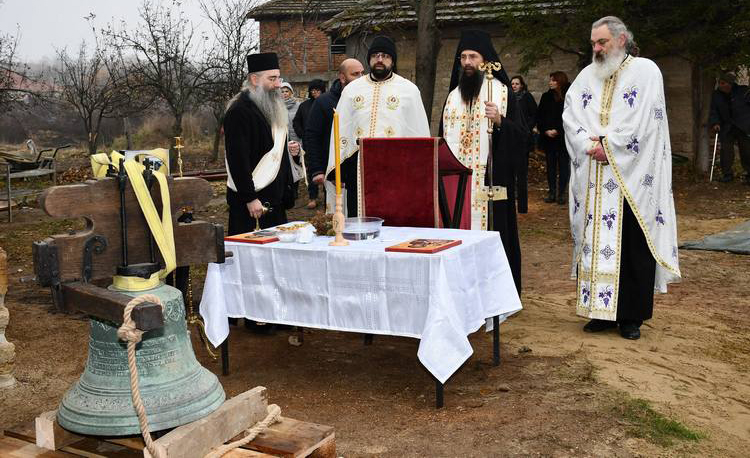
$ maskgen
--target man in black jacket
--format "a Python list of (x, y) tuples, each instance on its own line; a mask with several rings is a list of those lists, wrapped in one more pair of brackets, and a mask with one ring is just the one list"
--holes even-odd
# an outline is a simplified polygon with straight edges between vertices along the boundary
[(278, 59), (275, 53), (250, 54), (247, 58), (249, 76), (242, 89), (229, 103), (224, 121), (227, 177), (227, 202), (229, 206), (228, 236), (254, 230), (256, 217), (263, 229), (287, 222), (285, 210), (293, 205), (293, 184), (288, 151), (293, 157), (299, 153), (299, 146), (295, 141), (287, 145), (288, 112), (279, 92), (281, 84)]
[(732, 167), (734, 162), (734, 144), (737, 143), (740, 153), (741, 162), (746, 174), (745, 183), (750, 185), (750, 94), (748, 86), (736, 84), (735, 76), (730, 73), (726, 73), (719, 78), (717, 87), (712, 96), (710, 110), (709, 123), (714, 133), (718, 133), (721, 144), (721, 151), (720, 160), (723, 176), (717, 181), (726, 182), (732, 181), (733, 177)]
[[(306, 151), (306, 164), (313, 183), (321, 186), (324, 182), (329, 153), (331, 131), (333, 120), (333, 111), (337, 104), (343, 89), (346, 85), (363, 75), (364, 67), (358, 60), (350, 58), (343, 61), (339, 67), (338, 79), (333, 82), (329, 91), (323, 94), (315, 100), (309, 114), (303, 139), (303, 143)], [(356, 170), (345, 170), (342, 165), (342, 182), (344, 174), (356, 173)]]
[[(321, 95), (326, 92), (326, 82), (320, 79), (313, 79), (308, 86), (308, 99), (301, 103), (298, 108), (295, 116), (293, 120), (293, 127), (296, 134), (300, 139), (303, 139), (303, 150), (307, 150), (304, 144), (304, 136), (305, 128), (314, 101)], [(309, 201), (306, 208), (313, 209), (318, 205), (316, 201), (318, 194), (318, 185), (309, 181), (308, 188), (308, 193)]]

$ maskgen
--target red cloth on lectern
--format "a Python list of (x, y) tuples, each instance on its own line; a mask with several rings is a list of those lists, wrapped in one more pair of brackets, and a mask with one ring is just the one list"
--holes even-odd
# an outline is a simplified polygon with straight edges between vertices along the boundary
[[(441, 137), (439, 145), (438, 157), (440, 174), (442, 177), (451, 220), (453, 217), (454, 207), (456, 200), (460, 174), (464, 173), (469, 175), (466, 180), (464, 198), (459, 229), (471, 230), (471, 208), (472, 170), (464, 166), (455, 156), (446, 142)], [(443, 227), (441, 219), (441, 227)]]
[(359, 215), (383, 218), (387, 226), (439, 227), (438, 186), (438, 138), (365, 138), (360, 140), (360, 177), (359, 182), (362, 199)]

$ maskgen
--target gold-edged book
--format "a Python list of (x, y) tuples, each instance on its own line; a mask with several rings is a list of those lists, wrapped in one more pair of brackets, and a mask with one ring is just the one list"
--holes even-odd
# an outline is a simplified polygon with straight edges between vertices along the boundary
[(410, 240), (393, 246), (386, 247), (385, 251), (394, 252), (422, 253), (427, 254), (433, 254), (461, 244), (462, 240), (438, 239), (427, 239), (422, 238)]

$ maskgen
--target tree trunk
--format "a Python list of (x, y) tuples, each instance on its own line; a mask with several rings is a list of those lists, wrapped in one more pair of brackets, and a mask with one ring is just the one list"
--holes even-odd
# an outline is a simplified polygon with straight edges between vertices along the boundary
[(417, 4), (417, 22), (418, 20), (416, 59), (416, 84), (420, 91), (423, 104), (427, 113), (428, 121), (432, 121), (432, 111), (436, 73), (437, 58), (440, 47), (439, 33), (436, 22), (436, 0), (420, 0)]
[(214, 137), (212, 155), (212, 161), (218, 161), (219, 157), (219, 149), (222, 133), (222, 124), (220, 124), (215, 128)]
[(123, 124), (123, 129), (126, 140), (126, 149), (129, 150), (133, 150), (129, 119), (127, 116), (122, 118)]
[(693, 144), (692, 148), (693, 154), (693, 164), (696, 177), (703, 177), (709, 170), (712, 158), (712, 150), (709, 146), (713, 147), (713, 139), (709, 139), (707, 122), (710, 103), (710, 97), (713, 86), (713, 79), (703, 70), (703, 66), (695, 62), (691, 62), (691, 80), (692, 84), (691, 97), (693, 117), (692, 136)]

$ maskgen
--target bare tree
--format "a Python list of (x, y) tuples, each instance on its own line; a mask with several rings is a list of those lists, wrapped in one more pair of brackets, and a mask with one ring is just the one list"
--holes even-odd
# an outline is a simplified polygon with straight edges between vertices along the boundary
[(117, 82), (106, 68), (104, 54), (98, 48), (89, 54), (85, 41), (80, 44), (77, 56), (70, 56), (65, 48), (57, 51), (59, 65), (55, 70), (55, 80), (57, 91), (62, 100), (72, 107), (80, 119), (87, 134), (87, 146), (90, 154), (96, 154), (99, 137), (99, 131), (102, 119), (117, 117), (123, 104), (128, 104), (126, 93), (117, 87)]
[(208, 54), (210, 58), (206, 63), (205, 84), (201, 85), (200, 95), (202, 100), (210, 107), (216, 123), (213, 145), (213, 161), (219, 158), (219, 147), (226, 104), (240, 89), (247, 75), (246, 64), (246, 55), (258, 49), (253, 23), (247, 19), (246, 14), (255, 4), (255, 0), (200, 0), (199, 4), (205, 17), (210, 21), (214, 38), (213, 47)]
[(17, 55), (18, 31), (15, 36), (10, 34), (0, 33), (0, 114), (8, 112), (22, 104), (29, 101), (29, 98), (37, 95), (35, 91), (31, 89), (32, 82), (28, 75), (29, 67), (24, 63), (20, 62)]
[(103, 33), (107, 42), (114, 50), (113, 54), (118, 60), (115, 65), (127, 73), (126, 82), (133, 90), (152, 94), (163, 102), (173, 117), (172, 135), (176, 137), (182, 135), (182, 120), (185, 114), (194, 104), (197, 93), (204, 81), (205, 67), (196, 63), (194, 59), (200, 52), (200, 44), (194, 41), (195, 33), (192, 23), (184, 16), (180, 1), (174, 0), (166, 5), (149, 0), (144, 0), (139, 9), (141, 22), (134, 31), (126, 30), (124, 22), (118, 27), (111, 23)]

